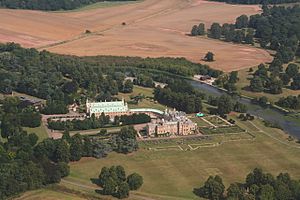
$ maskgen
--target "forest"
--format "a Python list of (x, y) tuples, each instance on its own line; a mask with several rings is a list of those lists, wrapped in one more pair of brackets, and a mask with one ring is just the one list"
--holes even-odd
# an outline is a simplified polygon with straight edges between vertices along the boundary
[(289, 3), (293, 3), (300, 2), (300, 0), (211, 0), (213, 1), (224, 2), (232, 4), (267, 4), (265, 3), (272, 4), (278, 4)]
[[(104, 141), (97, 138), (86, 136), (82, 136), (78, 134), (71, 136), (66, 131), (62, 138), (56, 140), (48, 138), (38, 144), (38, 136), (34, 133), (28, 133), (23, 130), (24, 121), (22, 124), (23, 112), (25, 114), (27, 124), (36, 121), (40, 122), (40, 118), (35, 119), (30, 117), (25, 109), (20, 115), (20, 110), (17, 98), (6, 98), (1, 102), (0, 113), (1, 128), (0, 149), (0, 199), (3, 200), (29, 190), (37, 189), (49, 184), (60, 182), (61, 178), (69, 175), (69, 168), (68, 163), (71, 161), (77, 161), (84, 157), (90, 157), (101, 158), (106, 156), (109, 152), (114, 151), (121, 153), (128, 153), (138, 150), (138, 145), (136, 139), (136, 132), (133, 127), (126, 127), (121, 129), (119, 133), (108, 137), (108, 140)], [(33, 117), (36, 112), (32, 112)]]
[(35, 49), (26, 49), (15, 43), (0, 44), (0, 92), (6, 94), (11, 94), (12, 90), (47, 100), (46, 106), (41, 112), (45, 114), (62, 114), (67, 112), (66, 105), (72, 104), (75, 101), (79, 103), (84, 102), (86, 98), (97, 100), (110, 100), (119, 92), (131, 92), (132, 88), (132, 84), (124, 80), (126, 76), (138, 77), (136, 83), (141, 85), (150, 86), (154, 85), (152, 80), (167, 83), (172, 82), (175, 76), (191, 76), (195, 74), (209, 75), (217, 77), (223, 72), (211, 69), (207, 66), (190, 62), (183, 58), (150, 58), (128, 57), (105, 56), (85, 57), (68, 56), (55, 54), (45, 51), (40, 52)]
[[(0, 0), (0, 6), (3, 7), (13, 9), (20, 9), (41, 10), (50, 11), (61, 10), (70, 10), (78, 8), (87, 5), (99, 2), (103, 2), (104, 0)], [(130, 1), (128, 0), (117, 0), (120, 1)], [(107, 1), (117, 1), (115, 0), (105, 0)]]

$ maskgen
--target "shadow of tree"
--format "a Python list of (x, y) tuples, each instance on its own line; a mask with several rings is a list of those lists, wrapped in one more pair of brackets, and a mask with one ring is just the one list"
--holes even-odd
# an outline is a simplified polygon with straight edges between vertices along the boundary
[(97, 178), (90, 178), (90, 180), (92, 183), (97, 185), (100, 186), (99, 179)]
[(201, 188), (195, 188), (194, 187), (193, 192), (196, 196), (201, 197), (202, 196), (201, 193)]

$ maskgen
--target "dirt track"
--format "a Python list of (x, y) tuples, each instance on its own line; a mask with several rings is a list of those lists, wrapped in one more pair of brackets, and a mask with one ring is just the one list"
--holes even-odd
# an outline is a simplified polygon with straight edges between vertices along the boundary
[[(172, 56), (173, 57), (184, 57), (198, 63), (207, 51), (213, 51), (216, 56), (216, 62), (209, 64), (213, 67), (228, 71), (249, 67), (264, 62), (270, 61), (272, 59), (266, 51), (248, 46), (236, 45), (222, 42), (205, 38), (194, 38), (186, 35), (190, 30), (193, 25), (203, 21), (208, 27), (213, 22), (225, 23), (226, 22), (234, 22), (235, 18), (242, 14), (252, 15), (259, 12), (259, 7), (243, 5), (239, 6), (200, 0), (146, 0), (140, 3), (76, 12), (56, 13), (34, 11), (14, 10), (8, 10), (4, 9), (0, 10), (0, 41), (4, 42), (9, 41), (14, 41), (28, 47), (37, 47), (55, 52), (64, 54), (85, 55), (114, 55), (150, 57)], [(83, 34), (86, 29), (91, 30), (93, 34)], [(121, 26), (122, 22), (126, 22), (126, 26)]]

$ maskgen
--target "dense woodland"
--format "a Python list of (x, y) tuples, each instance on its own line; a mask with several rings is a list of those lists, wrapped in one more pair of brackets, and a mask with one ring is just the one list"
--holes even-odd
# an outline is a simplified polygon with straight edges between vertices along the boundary
[[(53, 11), (58, 10), (70, 10), (75, 9), (80, 7), (98, 2), (103, 2), (104, 0), (0, 0), (0, 6), (3, 7), (13, 9), (21, 9), (42, 10)], [(117, 0), (120, 1), (130, 1), (128, 0)], [(105, 0), (107, 1), (117, 1), (115, 0)], [(135, 0), (130, 0), (133, 1)]]
[(150, 58), (128, 57), (103, 56), (87, 57), (66, 56), (54, 54), (46, 51), (38, 51), (34, 49), (25, 49), (14, 43), (0, 44), (0, 93), (10, 94), (12, 90), (48, 100), (46, 106), (42, 111), (45, 114), (62, 114), (67, 112), (67, 105), (71, 104), (75, 101), (79, 103), (84, 102), (86, 98), (97, 100), (110, 100), (119, 92), (131, 92), (133, 87), (130, 81), (124, 81), (126, 76), (131, 76), (137, 78), (135, 83), (144, 86), (153, 86), (153, 81), (157, 81), (167, 83), (173, 82), (176, 75), (185, 76), (191, 76), (195, 74), (211, 75), (217, 78), (222, 72), (212, 69), (207, 66), (190, 62), (183, 58)]
[(77, 134), (71, 137), (66, 131), (61, 139), (46, 139), (38, 144), (38, 136), (34, 133), (28, 133), (21, 128), (28, 125), (33, 126), (38, 126), (40, 122), (40, 115), (35, 111), (20, 108), (18, 98), (6, 98), (1, 102), (0, 113), (1, 128), (0, 153), (0, 199), (2, 200), (28, 190), (37, 189), (49, 184), (60, 182), (61, 178), (69, 175), (69, 161), (79, 161), (83, 156), (101, 158), (107, 156), (108, 152), (115, 151), (121, 153), (128, 153), (138, 150), (138, 145), (136, 139), (136, 131), (131, 127), (122, 128), (118, 134), (109, 137), (104, 141), (98, 138), (83, 136)]
[(288, 173), (281, 173), (276, 177), (269, 173), (265, 173), (260, 169), (256, 168), (245, 177), (245, 182), (241, 183), (231, 183), (225, 192), (225, 186), (220, 176), (210, 176), (207, 180), (202, 187), (194, 189), (194, 193), (198, 196), (206, 199), (213, 200), (291, 200), (295, 200), (300, 199), (300, 180), (293, 180)]
[(265, 3), (272, 4), (278, 4), (289, 3), (293, 3), (300, 2), (300, 0), (211, 0), (213, 1), (224, 2), (234, 4), (267, 4)]

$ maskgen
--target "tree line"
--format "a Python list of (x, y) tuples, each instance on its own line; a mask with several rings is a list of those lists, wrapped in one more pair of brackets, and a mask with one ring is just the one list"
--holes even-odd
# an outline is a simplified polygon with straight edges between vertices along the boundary
[(224, 2), (232, 4), (264, 4), (262, 5), (267, 4), (276, 4), (291, 3), (295, 3), (300, 1), (298, 0), (246, 0), (248, 1), (242, 0), (212, 0), (215, 1), (220, 2)]
[(280, 106), (286, 108), (292, 109), (296, 109), (296, 110), (300, 109), (300, 95), (296, 96), (291, 96), (291, 95), (289, 96), (280, 98), (276, 103), (279, 107)]
[(208, 97), (207, 102), (208, 104), (215, 107), (216, 108), (210, 108), (210, 113), (213, 114), (217, 114), (223, 117), (224, 115), (224, 118), (226, 114), (228, 114), (233, 111), (241, 113), (246, 113), (247, 111), (247, 107), (246, 105), (234, 100), (232, 97), (226, 94), (224, 94), (219, 97), (215, 97), (211, 96)]
[[(105, 0), (0, 0), (0, 6), (3, 7), (13, 9), (20, 9), (41, 10), (52, 11), (59, 10), (70, 10), (75, 9), (80, 7), (98, 2), (102, 2)], [(120, 1), (130, 1), (128, 0), (117, 0)], [(115, 0), (106, 0), (109, 1), (117, 1)]]
[(45, 114), (63, 114), (67, 112), (67, 105), (74, 103), (84, 103), (87, 98), (95, 100), (110, 100), (119, 92), (131, 92), (133, 87), (132, 83), (124, 80), (127, 74), (137, 78), (136, 84), (147, 86), (153, 85), (153, 80), (166, 83), (175, 81), (173, 80), (177, 75), (184, 76), (191, 76), (195, 74), (209, 75), (217, 78), (222, 72), (212, 69), (205, 65), (190, 62), (183, 58), (149, 58), (129, 57), (107, 56), (81, 57), (61, 55), (56, 54), (45, 51), (40, 52), (33, 48), (29, 49), (23, 48), (19, 45), (14, 43), (9, 43), (5, 44), (0, 44), (0, 93), (10, 94), (12, 91), (16, 91), (47, 100), (46, 107), (41, 111)]
[[(299, 53), (298, 49), (299, 45), (298, 46), (300, 35), (300, 18), (298, 14), (300, 10), (299, 6), (288, 7), (263, 5), (263, 13), (250, 16), (242, 15), (237, 18), (235, 24), (230, 24), (226, 23), (221, 26), (219, 23), (213, 23), (207, 33), (208, 37), (225, 41), (230, 42), (252, 44), (257, 41), (262, 48), (270, 49), (277, 51), (274, 59), (282, 63), (287, 63), (293, 60), (295, 56)], [(201, 24), (197, 27), (198, 31), (195, 32), (196, 26), (192, 27), (191, 35), (199, 35), (204, 32), (199, 30), (201, 26), (203, 30), (203, 25)]]
[(204, 184), (204, 185), (199, 188), (195, 188), (194, 192), (197, 196), (208, 199), (213, 200), (257, 200), (255, 199), (264, 200), (283, 200), (300, 199), (300, 180), (296, 180), (292, 179), (288, 173), (281, 173), (275, 177), (272, 174), (263, 172), (260, 168), (256, 168), (247, 175), (243, 183), (231, 183), (229, 187), (226, 189), (221, 177), (217, 175), (215, 176), (210, 176)]
[(102, 113), (99, 117), (95, 117), (94, 113), (91, 117), (92, 118), (87, 118), (82, 120), (78, 119), (68, 120), (55, 120), (49, 119), (48, 122), (48, 128), (55, 130), (65, 130), (72, 131), (87, 130), (100, 128), (117, 126), (124, 125), (129, 125), (147, 123), (151, 121), (151, 119), (148, 115), (143, 113), (128, 115), (116, 116), (113, 121), (111, 121), (109, 116)]

